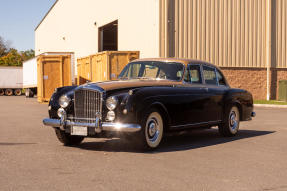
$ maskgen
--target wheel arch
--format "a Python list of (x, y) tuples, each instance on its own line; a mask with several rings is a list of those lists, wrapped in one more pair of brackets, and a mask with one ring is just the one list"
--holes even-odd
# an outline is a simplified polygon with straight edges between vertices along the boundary
[(146, 112), (151, 109), (153, 108), (157, 109), (160, 113), (163, 119), (164, 125), (164, 130), (166, 131), (168, 128), (170, 124), (170, 116), (167, 109), (163, 103), (159, 102), (155, 102), (151, 104), (150, 104), (143, 109), (138, 115), (139, 118), (141, 118), (145, 113)]

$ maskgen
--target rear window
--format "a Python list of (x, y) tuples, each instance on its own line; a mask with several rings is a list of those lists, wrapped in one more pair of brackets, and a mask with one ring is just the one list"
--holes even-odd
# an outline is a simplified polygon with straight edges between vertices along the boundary
[(223, 76), (220, 71), (216, 70), (218, 81), (219, 85), (224, 86), (226, 85), (226, 83), (223, 77)]
[(215, 68), (207, 66), (203, 66), (203, 74), (205, 81), (206, 84), (213, 85), (217, 85), (217, 81), (216, 72)]

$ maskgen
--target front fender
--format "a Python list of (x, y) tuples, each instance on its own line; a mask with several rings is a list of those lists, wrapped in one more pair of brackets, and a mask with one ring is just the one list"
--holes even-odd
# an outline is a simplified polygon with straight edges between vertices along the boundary
[(144, 115), (149, 109), (154, 108), (158, 109), (161, 113), (163, 118), (163, 120), (168, 127), (171, 122), (171, 119), (167, 108), (160, 100), (156, 100), (153, 96), (153, 98), (147, 98), (139, 102), (141, 103), (137, 104), (136, 104), (135, 108), (136, 116), (138, 122), (142, 122), (141, 121)]
[(58, 101), (61, 96), (65, 94), (71, 98), (72, 102), (68, 108), (67, 109), (67, 110), (71, 109), (71, 105), (73, 105), (74, 91), (75, 88), (77, 88), (77, 86), (64, 86), (66, 87), (61, 87), (56, 89), (51, 98), (49, 103), (49, 107), (52, 108), (49, 110), (49, 114), (50, 118), (58, 118), (57, 111), (60, 107)]

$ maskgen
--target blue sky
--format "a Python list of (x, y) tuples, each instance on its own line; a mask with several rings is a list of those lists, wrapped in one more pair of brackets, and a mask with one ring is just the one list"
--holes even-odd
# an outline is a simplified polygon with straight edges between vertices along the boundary
[(9, 40), (11, 43), (11, 47), (18, 49), (20, 51), (31, 49), (34, 49), (34, 30), (39, 23), (53, 4), (54, 4), (55, 0), (0, 0), (0, 34), (5, 40)]

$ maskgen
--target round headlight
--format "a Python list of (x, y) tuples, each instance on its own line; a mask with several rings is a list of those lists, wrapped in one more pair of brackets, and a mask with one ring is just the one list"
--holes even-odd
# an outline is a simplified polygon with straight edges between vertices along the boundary
[(107, 114), (107, 120), (110, 121), (114, 121), (115, 119), (115, 112), (113, 111), (109, 111)]
[(64, 95), (60, 97), (59, 100), (59, 104), (62, 108), (66, 108), (69, 104), (71, 100), (70, 98), (65, 95)]
[(117, 107), (118, 101), (118, 99), (114, 96), (110, 97), (106, 100), (106, 106), (109, 110), (113, 110)]

